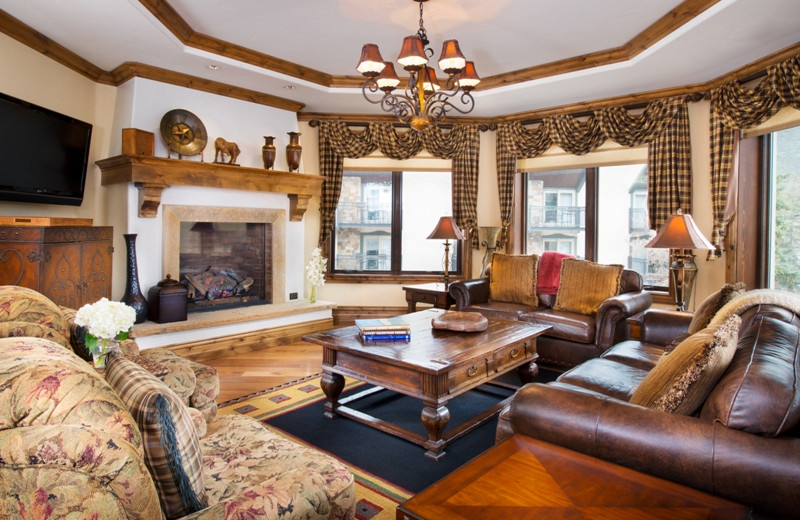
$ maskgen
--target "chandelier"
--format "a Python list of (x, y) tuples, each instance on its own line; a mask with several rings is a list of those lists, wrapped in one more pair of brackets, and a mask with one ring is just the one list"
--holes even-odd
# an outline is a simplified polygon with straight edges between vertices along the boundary
[(391, 62), (384, 61), (376, 44), (368, 43), (364, 45), (357, 69), (366, 79), (362, 86), (362, 93), (368, 102), (380, 105), (383, 111), (392, 113), (417, 131), (421, 131), (433, 121), (441, 121), (449, 111), (454, 110), (462, 114), (469, 114), (474, 109), (474, 99), (470, 93), (480, 81), (472, 61), (467, 61), (459, 49), (458, 40), (445, 40), (438, 64), (440, 69), (448, 75), (444, 89), (438, 82), (434, 70), (426, 64), (434, 53), (429, 44), (423, 22), (423, 5), (427, 0), (412, 0), (419, 3), (419, 29), (415, 35), (405, 37), (397, 62), (409, 73), (408, 86), (403, 93), (393, 93), (400, 82)]

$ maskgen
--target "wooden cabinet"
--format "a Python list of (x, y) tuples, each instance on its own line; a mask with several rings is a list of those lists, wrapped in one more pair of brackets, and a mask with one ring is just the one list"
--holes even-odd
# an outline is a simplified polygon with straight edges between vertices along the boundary
[(113, 227), (69, 226), (44, 227), (0, 226), (0, 285), (18, 285), (34, 289), (42, 293), (58, 304), (76, 309), (87, 303), (92, 303), (103, 297), (110, 298), (112, 278)]

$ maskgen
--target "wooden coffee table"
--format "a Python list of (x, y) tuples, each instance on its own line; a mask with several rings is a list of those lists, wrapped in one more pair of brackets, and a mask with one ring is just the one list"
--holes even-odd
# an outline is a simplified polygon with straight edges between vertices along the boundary
[(694, 518), (728, 520), (749, 518), (750, 512), (747, 507), (677, 484), (522, 435), (514, 435), (456, 470), (399, 506), (396, 515), (397, 520), (470, 520), (497, 519), (510, 520), (535, 518), (540, 520), (611, 519), (663, 520), (677, 518)]
[[(453, 398), (515, 369), (524, 383), (530, 380), (537, 374), (536, 338), (551, 327), (501, 319), (489, 318), (488, 328), (481, 332), (456, 332), (431, 328), (431, 319), (447, 311), (431, 309), (402, 316), (411, 324), (411, 342), (362, 343), (358, 335), (359, 329), (354, 326), (306, 335), (303, 340), (323, 345), (323, 357), (321, 386), (327, 398), (324, 408), (326, 417), (345, 416), (415, 443), (427, 449), (425, 455), (436, 460), (442, 457), (448, 444), (488, 421), (501, 410), (508, 400), (504, 400), (480, 414), (445, 432), (451, 415), (446, 404)], [(351, 408), (346, 405), (385, 389), (422, 400), (421, 420), (427, 432), (425, 436)], [(377, 386), (340, 401), (345, 376), (368, 382)]]

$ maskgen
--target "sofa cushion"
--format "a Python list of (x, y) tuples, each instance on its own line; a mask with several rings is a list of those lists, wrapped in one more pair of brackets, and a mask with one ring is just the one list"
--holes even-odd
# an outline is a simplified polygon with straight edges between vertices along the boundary
[(137, 423), (142, 434), (146, 462), (155, 482), (165, 515), (169, 518), (176, 518), (190, 514), (205, 507), (205, 483), (202, 471), (202, 457), (197, 434), (188, 410), (179, 397), (160, 381), (141, 366), (119, 355), (111, 354), (108, 359), (105, 377), (127, 406)]
[(596, 314), (602, 302), (609, 298), (618, 294), (620, 281), (623, 269), (623, 265), (605, 265), (583, 260), (567, 258), (562, 261), (561, 277), (554, 309), (588, 315)]
[(798, 364), (800, 360), (800, 331), (797, 326), (766, 316), (759, 316), (742, 332), (737, 352), (730, 366), (709, 396), (700, 414), (704, 420), (721, 422), (726, 427), (766, 436), (778, 436), (794, 428), (800, 419), (800, 377)]
[(687, 338), (671, 352), (663, 356), (632, 395), (630, 403), (668, 412), (686, 415), (694, 414), (701, 406), (733, 358), (738, 340), (738, 333), (741, 317), (733, 315), (721, 325), (707, 328)]
[(557, 382), (563, 385), (570, 385), (588, 390), (597, 393), (625, 401), (629, 400), (632, 394), (648, 374), (647, 370), (618, 363), (611, 360), (600, 358), (593, 358), (575, 367), (558, 377)]
[(628, 340), (618, 343), (601, 355), (601, 357), (624, 364), (644, 369), (649, 371), (654, 367), (664, 354), (665, 350), (663, 346), (643, 342), (636, 340)]
[(726, 284), (720, 289), (706, 298), (697, 308), (687, 331), (691, 335), (707, 327), (710, 321), (719, 310), (728, 303), (745, 292), (745, 284), (740, 282), (730, 284)]
[(316, 449), (301, 445), (286, 437), (277, 433), (251, 417), (237, 414), (225, 414), (209, 424), (208, 434), (200, 442), (203, 455), (204, 471), (207, 475), (207, 493), (210, 506), (228, 500), (227, 518), (283, 518), (287, 516), (294, 518), (326, 518), (337, 519), (352, 518), (352, 511), (356, 501), (353, 475), (343, 463)]
[(538, 255), (508, 255), (500, 253), (495, 253), (492, 258), (492, 263), (490, 273), (490, 299), (501, 302), (515, 303), (534, 307), (538, 305), (536, 290), (538, 259)]
[(593, 343), (596, 329), (596, 317), (572, 312), (559, 311), (545, 308), (521, 314), (520, 320), (541, 325), (550, 325), (551, 329), (544, 333), (548, 336), (586, 344)]
[(58, 343), (71, 350), (68, 340), (70, 332), (67, 322), (58, 306), (43, 294), (28, 288), (16, 286), (1, 286), (0, 291), (0, 322), (29, 322), (53, 329), (58, 335)]
[(23, 321), (7, 321), (5, 322), (0, 322), (0, 338), (15, 337), (36, 337), (50, 340), (63, 346), (69, 345), (69, 341), (57, 331), (49, 326), (40, 324)]

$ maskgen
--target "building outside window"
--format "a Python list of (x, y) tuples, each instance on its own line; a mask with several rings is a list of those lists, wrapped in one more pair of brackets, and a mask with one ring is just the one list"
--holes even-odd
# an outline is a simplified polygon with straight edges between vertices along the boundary
[[(444, 246), (441, 240), (428, 240), (427, 236), (433, 231), (440, 217), (452, 215), (450, 172), (388, 171), (344, 171), (341, 194), (337, 209), (335, 229), (333, 234), (332, 273), (351, 274), (362, 273), (380, 275), (433, 274), (443, 271)], [(451, 243), (449, 272), (459, 273), (459, 255), (462, 245)]]
[[(669, 282), (669, 251), (661, 249), (648, 249), (643, 246), (656, 234), (648, 228), (647, 199), (647, 164), (636, 164), (528, 173), (526, 185), (526, 253), (531, 254), (547, 251), (557, 251), (606, 264), (621, 264), (641, 274), (646, 287), (654, 289), (667, 289)], [(587, 193), (597, 193), (596, 203), (587, 205)], [(587, 251), (594, 251), (594, 258), (587, 258)], [(593, 214), (587, 216), (587, 208), (594, 208)]]

